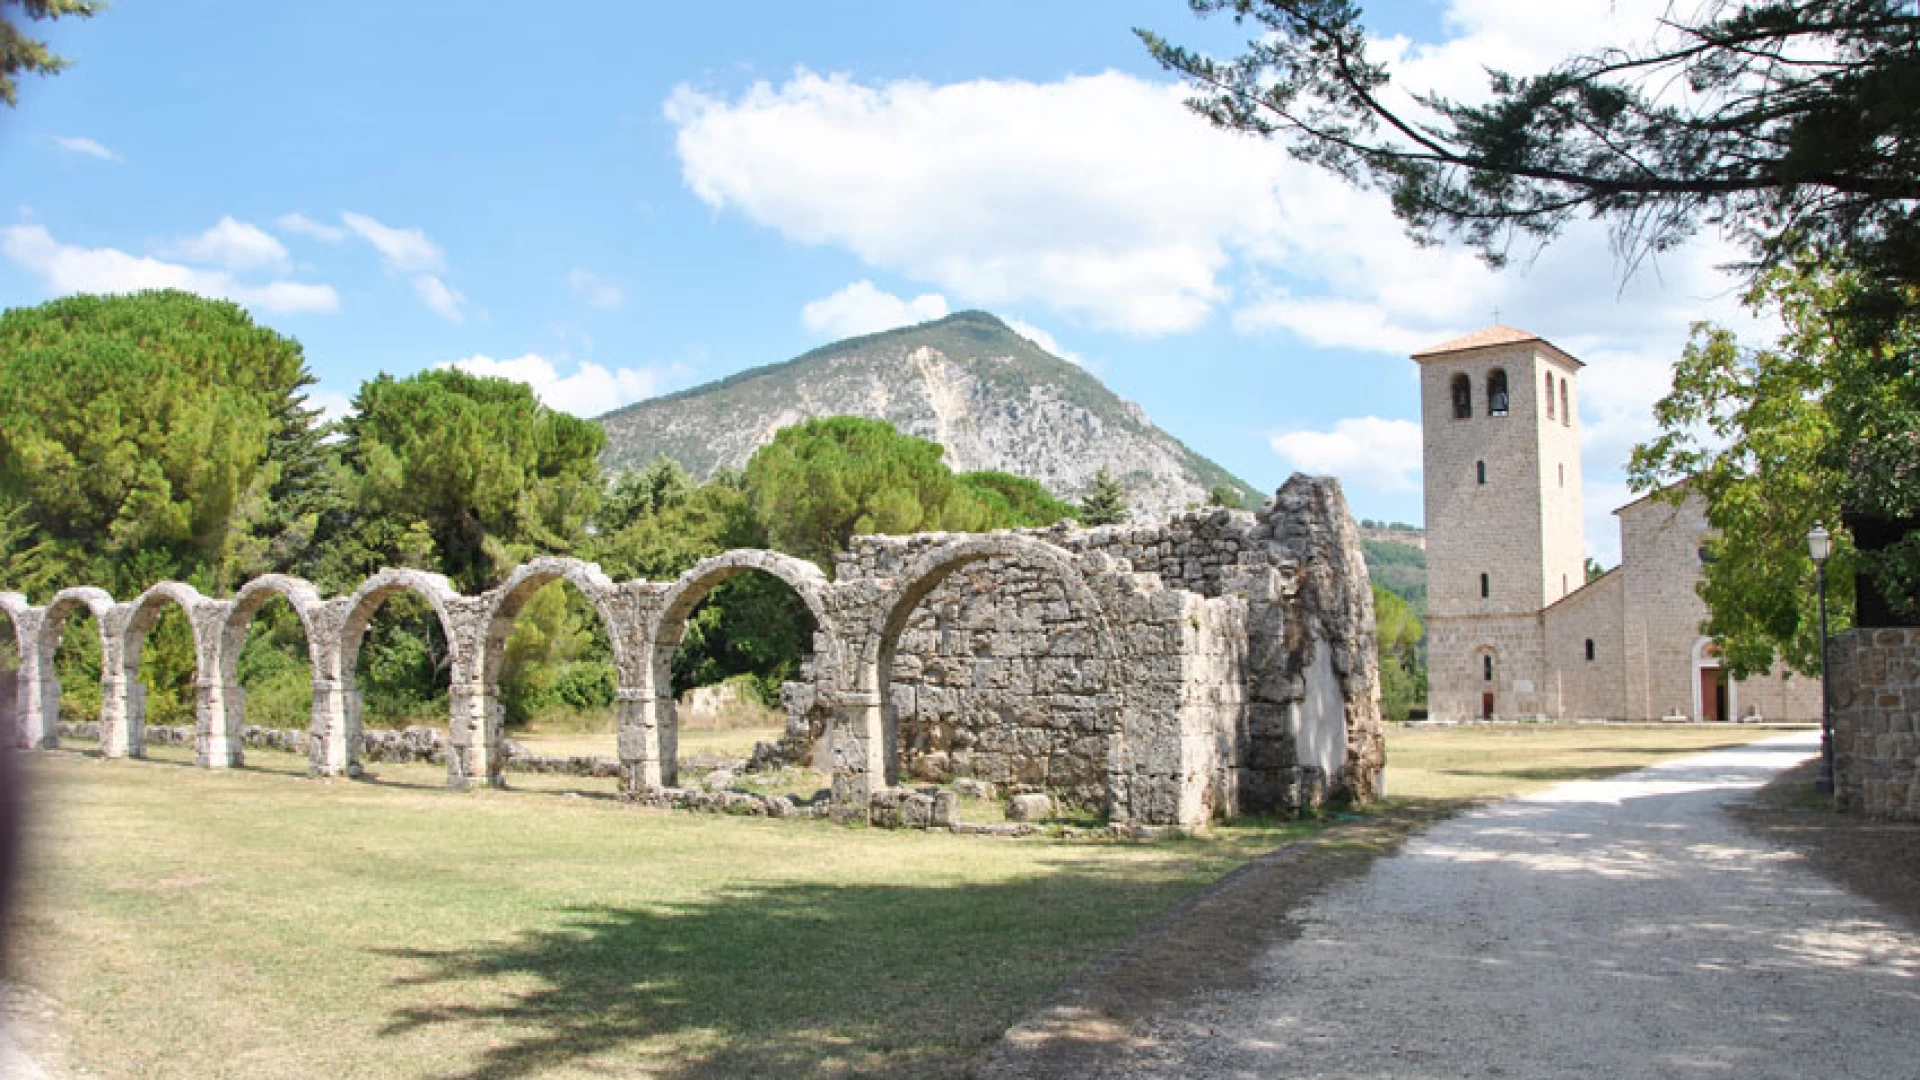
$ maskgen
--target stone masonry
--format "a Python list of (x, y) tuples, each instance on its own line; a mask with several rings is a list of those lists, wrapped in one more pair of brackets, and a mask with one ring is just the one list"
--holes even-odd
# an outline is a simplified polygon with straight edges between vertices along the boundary
[(507, 758), (496, 686), (506, 637), (533, 591), (564, 579), (591, 601), (608, 630), (616, 676), (620, 784), (626, 797), (674, 806), (678, 728), (669, 674), (687, 619), (716, 584), (741, 573), (768, 573), (789, 585), (813, 613), (817, 629), (802, 683), (788, 684), (789, 744), (831, 771), (835, 816), (895, 820), (903, 804), (902, 776), (969, 777), (1043, 790), (1123, 824), (1195, 827), (1216, 816), (1293, 809), (1333, 794), (1372, 797), (1383, 764), (1371, 596), (1356, 531), (1335, 481), (1294, 476), (1261, 513), (1205, 511), (1152, 525), (858, 538), (829, 578), (815, 565), (771, 551), (732, 551), (704, 561), (673, 582), (611, 582), (596, 566), (565, 558), (533, 559), (489, 592), (464, 597), (437, 573), (383, 569), (348, 596), (326, 599), (301, 580), (271, 574), (248, 583), (230, 600), (207, 599), (186, 585), (163, 583), (124, 603), (97, 589), (64, 590), (39, 607), (17, 594), (0, 594), (22, 655), (19, 746), (57, 747), (59, 688), (52, 661), (71, 613), (90, 612), (103, 642), (101, 754), (142, 756), (147, 735), (138, 672), (143, 641), (168, 603), (186, 612), (196, 641), (196, 763), (214, 769), (243, 762), (246, 707), (235, 669), (249, 621), (269, 598), (284, 597), (305, 628), (315, 691), (305, 746), (313, 776), (357, 776), (365, 746), (354, 666), (367, 625), (387, 598), (408, 591), (429, 604), (444, 628), (452, 669), (445, 753), (449, 787), (502, 784)]
[(1920, 821), (1920, 628), (1857, 629), (1834, 637), (1828, 646), (1835, 757), (1836, 800), (1842, 810), (1893, 820)]
[(1496, 325), (1415, 354), (1421, 377), (1428, 571), (1428, 701), (1430, 716), (1447, 720), (1484, 717), (1558, 719), (1806, 719), (1818, 714), (1818, 683), (1778, 671), (1742, 680), (1726, 679), (1702, 627), (1707, 611), (1695, 588), (1711, 532), (1699, 499), (1646, 497), (1619, 509), (1621, 566), (1586, 582), (1577, 383), (1584, 363), (1535, 334)]

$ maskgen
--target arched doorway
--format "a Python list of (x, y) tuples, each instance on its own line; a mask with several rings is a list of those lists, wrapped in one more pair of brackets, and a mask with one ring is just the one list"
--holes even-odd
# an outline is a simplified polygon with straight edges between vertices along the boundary
[(1724, 722), (1732, 720), (1738, 715), (1737, 684), (1727, 676), (1717, 647), (1711, 639), (1703, 637), (1696, 642), (1692, 652), (1692, 668), (1693, 718), (1703, 722)]
[(963, 539), (925, 552), (904, 571), (870, 631), (862, 679), (871, 703), (866, 760), (870, 786), (899, 784), (904, 773), (937, 780), (963, 774), (998, 784), (1047, 788), (1075, 805), (1104, 814), (1116, 813), (1110, 770), (1123, 755), (1124, 679), (1116, 677), (1117, 654), (1106, 614), (1069, 553), (1040, 540), (1008, 536)]
[(499, 746), (497, 710), (477, 711), (478, 702), (456, 696), (453, 676), (457, 661), (451, 647), (457, 635), (447, 606), (459, 597), (445, 578), (424, 571), (382, 570), (362, 584), (347, 602), (334, 673), (339, 685), (339, 715), (329, 718), (328, 747), (345, 759), (339, 764), (346, 775), (359, 775), (363, 728), (447, 727), (447, 785), (462, 790), (474, 783), (499, 783), (498, 765), (487, 752)]
[(1499, 673), (1499, 661), (1496, 648), (1483, 644), (1472, 651), (1472, 661), (1471, 684), (1474, 688), (1473, 698), (1477, 707), (1474, 715), (1483, 720), (1491, 720), (1497, 717), (1502, 704), (1497, 693)]
[(138, 732), (143, 742), (148, 724), (190, 731), (186, 746), (198, 746), (202, 686), (212, 673), (201, 671), (202, 652), (191, 614), (205, 600), (194, 588), (175, 582), (161, 582), (141, 593), (132, 603), (122, 632), (121, 653), (125, 691), (126, 720), (130, 731)]
[(96, 749), (102, 756), (119, 757), (144, 750), (131, 736), (118, 698), (121, 688), (108, 685), (106, 618), (112, 609), (112, 598), (101, 589), (86, 587), (59, 591), (46, 607), (35, 648), (46, 728), (45, 745), (58, 745), (60, 724), (96, 724)]
[[(321, 603), (316, 588), (301, 579), (282, 575), (266, 575), (247, 582), (236, 595), (222, 627), (220, 687), (225, 721), (224, 730), (211, 735), (204, 749), (208, 764), (214, 764), (222, 752), (218, 742), (225, 739), (227, 760), (236, 765), (242, 762), (241, 734), (248, 724), (290, 733), (304, 731), (308, 740), (307, 771), (332, 775), (325, 767), (333, 749), (326, 742), (328, 731), (324, 722), (316, 728), (314, 701), (324, 663), (316, 651), (311, 617)], [(294, 744), (290, 734), (284, 746)]]
[(503, 724), (515, 730), (514, 739), (534, 755), (616, 757), (615, 705), (621, 693), (635, 691), (619, 626), (608, 604), (616, 589), (596, 565), (569, 558), (546, 557), (521, 565), (496, 591), (485, 634), (482, 676), (488, 697), (499, 703)]
[[(838, 640), (825, 601), (828, 580), (815, 564), (776, 552), (743, 549), (704, 559), (679, 577), (663, 596), (658, 615), (647, 635), (645, 729), (651, 732), (662, 786), (681, 786), (682, 767), (703, 772), (721, 761), (747, 757), (754, 743), (796, 735), (795, 755), (813, 763), (811, 739), (827, 734), (823, 713), (810, 709), (799, 719), (808, 726), (805, 736), (786, 731), (776, 695), (781, 681), (818, 681), (820, 672), (838, 670), (831, 643)], [(682, 722), (679, 696), (719, 680), (735, 689), (717, 704), (714, 725), (688, 729)], [(746, 726), (730, 727), (729, 710)], [(723, 676), (744, 674), (754, 677), (727, 682)], [(750, 633), (758, 642), (742, 640)], [(820, 655), (823, 642), (829, 655)]]

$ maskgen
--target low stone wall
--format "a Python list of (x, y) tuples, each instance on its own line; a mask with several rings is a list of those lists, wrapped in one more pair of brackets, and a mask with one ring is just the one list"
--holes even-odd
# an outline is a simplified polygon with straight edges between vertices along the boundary
[[(445, 731), (424, 726), (395, 730), (362, 731), (359, 761), (368, 762), (446, 764), (447, 742)], [(592, 778), (618, 779), (620, 772), (618, 759), (593, 756), (550, 756), (530, 754), (519, 744), (507, 739), (505, 744), (508, 771), (582, 776)], [(241, 741), (247, 748), (306, 754), (309, 738), (304, 731), (248, 726), (242, 729)], [(175, 726), (150, 726), (146, 728), (146, 744), (190, 748), (196, 746), (194, 728)], [(61, 724), (62, 738), (99, 739), (99, 723)]]
[(1859, 629), (1835, 637), (1829, 644), (1831, 710), (1834, 728), (1836, 798), (1841, 810), (1884, 819), (1920, 821), (1920, 628)]

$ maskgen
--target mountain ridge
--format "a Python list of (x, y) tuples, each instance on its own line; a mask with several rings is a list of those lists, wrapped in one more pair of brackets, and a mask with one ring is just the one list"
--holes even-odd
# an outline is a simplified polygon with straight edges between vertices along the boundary
[(604, 461), (610, 470), (639, 467), (663, 452), (703, 479), (723, 467), (738, 468), (781, 427), (819, 416), (846, 414), (887, 420), (906, 433), (940, 442), (955, 471), (995, 469), (1037, 479), (1059, 498), (1077, 499), (1090, 490), (1094, 474), (1103, 467), (1125, 483), (1136, 516), (1156, 516), (1205, 502), (1212, 487), (1225, 485), (1256, 504), (1268, 497), (1153, 424), (1139, 406), (1120, 397), (1084, 368), (1052, 355), (988, 312), (969, 310), (928, 322), (832, 342), (785, 361), (748, 368), (706, 384), (622, 407), (598, 418), (609, 439)]

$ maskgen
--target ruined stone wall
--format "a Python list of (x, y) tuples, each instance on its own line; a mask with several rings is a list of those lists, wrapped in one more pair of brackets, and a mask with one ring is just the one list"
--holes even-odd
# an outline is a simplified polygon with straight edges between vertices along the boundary
[(1829, 644), (1831, 703), (1834, 732), (1836, 798), (1840, 809), (1879, 818), (1920, 822), (1920, 628), (1857, 629), (1834, 637)]
[(902, 776), (970, 774), (1008, 786), (1044, 788), (1123, 823), (1196, 827), (1213, 816), (1294, 808), (1333, 793), (1372, 796), (1382, 762), (1371, 594), (1356, 532), (1336, 482), (1295, 476), (1260, 514), (1209, 511), (1137, 528), (860, 538), (828, 579), (815, 565), (773, 551), (732, 551), (704, 560), (673, 582), (610, 582), (597, 566), (562, 558), (532, 559), (492, 590), (465, 597), (436, 573), (383, 569), (347, 596), (323, 600), (310, 584), (272, 574), (248, 583), (230, 600), (203, 597), (188, 586), (165, 582), (124, 603), (97, 589), (68, 589), (37, 608), (17, 594), (0, 594), (22, 654), (16, 746), (58, 746), (58, 684), (52, 661), (67, 612), (88, 609), (102, 638), (100, 748), (104, 757), (141, 756), (147, 735), (138, 672), (145, 635), (168, 604), (186, 611), (196, 648), (196, 762), (210, 769), (240, 764), (249, 738), (236, 662), (250, 619), (270, 597), (284, 597), (304, 626), (313, 673), (312, 720), (303, 740), (313, 775), (352, 775), (387, 744), (362, 730), (354, 664), (365, 629), (385, 601), (405, 591), (422, 599), (442, 625), (452, 667), (444, 755), (450, 787), (503, 784), (509, 758), (497, 686), (505, 642), (525, 601), (544, 585), (565, 580), (589, 601), (606, 626), (615, 670), (620, 783), (627, 798), (677, 806), (677, 718), (669, 672), (688, 617), (715, 586), (739, 574), (762, 572), (785, 582), (813, 613), (817, 629), (806, 683), (787, 688), (793, 741), (829, 772), (835, 816), (908, 820)]
[[(1118, 669), (1088, 650), (1096, 628), (1066, 598), (1054, 569), (1013, 558), (976, 563), (950, 574), (921, 601), (901, 635), (888, 680), (888, 703), (906, 774), (926, 779), (972, 776), (1015, 788), (1046, 788), (1073, 804), (1111, 811), (1116, 792), (1131, 789), (1114, 778), (1114, 760), (1131, 742), (1154, 748), (1158, 771), (1176, 774), (1175, 793), (1138, 797), (1177, 800), (1183, 817), (1294, 809), (1340, 791), (1368, 797), (1382, 763), (1371, 598), (1357, 537), (1336, 486), (1296, 478), (1261, 513), (1221, 510), (1193, 511), (1162, 522), (1083, 529), (1067, 525), (1018, 533), (1080, 557), (1109, 559), (1127, 582), (1101, 595), (1123, 658)], [(893, 578), (950, 538), (861, 536), (835, 567), (838, 583)], [(822, 728), (817, 713), (800, 714), (812, 700), (798, 691), (794, 727)], [(1133, 727), (1114, 708), (1122, 688)]]

